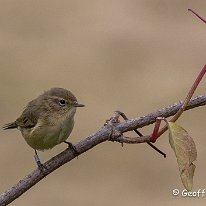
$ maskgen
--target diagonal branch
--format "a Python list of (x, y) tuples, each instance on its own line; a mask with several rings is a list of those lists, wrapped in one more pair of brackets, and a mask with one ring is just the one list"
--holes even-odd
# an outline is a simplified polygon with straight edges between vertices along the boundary
[[(184, 101), (179, 102), (161, 109), (157, 111), (138, 118), (128, 120), (124, 122), (116, 123), (112, 123), (111, 121), (99, 130), (93, 134), (85, 138), (75, 145), (76, 148), (80, 155), (85, 152), (99, 144), (107, 140), (111, 141), (115, 141), (123, 143), (136, 143), (149, 142), (149, 136), (145, 136), (136, 138), (132, 138), (124, 137), (122, 133), (146, 126), (155, 122), (157, 117), (168, 117), (174, 115), (179, 109)], [(0, 205), (6, 205), (10, 203), (20, 196), (48, 175), (61, 166), (70, 161), (76, 157), (69, 148), (49, 160), (44, 164), (46, 166), (47, 170), (43, 173), (36, 169), (26, 176), (15, 185), (0, 195)], [(197, 107), (201, 106), (206, 105), (206, 94), (198, 97), (192, 98), (186, 109), (187, 110)]]

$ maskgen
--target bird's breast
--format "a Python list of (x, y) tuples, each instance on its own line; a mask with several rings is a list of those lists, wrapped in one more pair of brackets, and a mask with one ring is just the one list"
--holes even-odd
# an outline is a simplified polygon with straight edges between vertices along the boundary
[(44, 150), (53, 148), (56, 145), (61, 143), (66, 140), (71, 133), (74, 126), (74, 118), (75, 110), (73, 113), (71, 110), (71, 112), (64, 116), (56, 116), (56, 118), (51, 118), (53, 119), (49, 123), (45, 121), (45, 119), (40, 118), (38, 122), (35, 126), (35, 127), (29, 129), (25, 129), (21, 130), (24, 137), (27, 143), (33, 148), (39, 150)]

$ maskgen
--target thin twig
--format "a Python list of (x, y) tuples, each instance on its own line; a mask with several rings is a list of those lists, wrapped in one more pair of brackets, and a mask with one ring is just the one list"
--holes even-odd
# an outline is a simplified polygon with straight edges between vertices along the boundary
[[(181, 106), (183, 102), (181, 101), (170, 106), (164, 108), (157, 111), (135, 119), (131, 119), (124, 122), (119, 122), (115, 123), (107, 124), (95, 133), (85, 138), (75, 145), (76, 148), (80, 155), (85, 152), (99, 144), (103, 142), (111, 139), (111, 135), (113, 135), (115, 131), (120, 134), (125, 132), (135, 130), (133, 129), (141, 128), (147, 125), (154, 123), (157, 117), (161, 116), (165, 118), (174, 115), (178, 111)], [(40, 172), (39, 169), (36, 169), (26, 176), (15, 185), (0, 195), (0, 205), (2, 206), (6, 205), (10, 203), (20, 196), (40, 181), (46, 176), (53, 172), (55, 170), (76, 157), (69, 148), (47, 161), (44, 165), (47, 169), (44, 173)], [(206, 95), (202, 95), (191, 99), (191, 100), (186, 109), (187, 110), (197, 107), (201, 106), (206, 105)], [(118, 141), (126, 143), (132, 143), (136, 141), (135, 143), (148, 142), (148, 137), (139, 137), (135, 139), (133, 138), (127, 138), (123, 136), (118, 136), (115, 141)]]
[[(153, 142), (151, 140), (147, 142), (148, 145), (156, 151), (162, 155), (163, 155), (164, 158), (166, 158), (166, 154), (150, 142)], [(127, 116), (122, 112), (118, 111), (116, 111), (117, 114), (121, 115), (124, 120), (128, 120)], [(141, 137), (145, 136), (144, 135), (136, 129), (132, 130)], [(122, 144), (124, 143), (122, 142), (121, 142)], [(125, 140), (126, 142), (126, 139)], [(134, 142), (135, 144), (135, 141)]]

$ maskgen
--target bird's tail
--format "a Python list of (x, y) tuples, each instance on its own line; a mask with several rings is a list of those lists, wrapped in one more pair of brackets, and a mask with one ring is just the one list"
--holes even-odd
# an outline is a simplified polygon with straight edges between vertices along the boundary
[(10, 122), (12, 123), (5, 124), (3, 127), (4, 130), (8, 129), (12, 129), (17, 128), (17, 126), (16, 122)]

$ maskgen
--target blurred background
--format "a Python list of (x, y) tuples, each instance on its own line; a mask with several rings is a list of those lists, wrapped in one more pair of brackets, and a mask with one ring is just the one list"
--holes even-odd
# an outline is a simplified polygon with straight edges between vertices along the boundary
[[(33, 1), (29, 0), (0, 0), (0, 9), (0, 125), (13, 121), (20, 115), (27, 102), (33, 99), (46, 90), (52, 87), (61, 87), (71, 90), (86, 107), (78, 109), (76, 116), (76, 124), (70, 140), (76, 143), (99, 129), (112, 114), (116, 110), (122, 110), (130, 119), (149, 113), (183, 99), (187, 93), (198, 73), (205, 63), (206, 44), (205, 43), (206, 26), (186, 9), (191, 8), (206, 18), (206, 2), (199, 0), (194, 1), (134, 0), (121, 1), (113, 0), (108, 1), (50, 0)], [(11, 204), (16, 206), (31, 205), (83, 205), (87, 206), (122, 205), (134, 206), (139, 204), (148, 205), (195, 205), (204, 205), (206, 198), (191, 198), (173, 197), (172, 190), (176, 188), (183, 190), (175, 157), (168, 143), (168, 137), (165, 133), (155, 145), (168, 154), (166, 160), (145, 144), (133, 145), (126, 145), (122, 148), (120, 144), (108, 142), (101, 144), (62, 167), (44, 179)], [(34, 152), (26, 143), (18, 130), (0, 131), (0, 192), (8, 189), (36, 167), (33, 156)], [(206, 168), (205, 160), (206, 152), (205, 124), (206, 116), (205, 107), (200, 107), (184, 113), (178, 122), (188, 131), (195, 141), (198, 153), (198, 159), (195, 163), (197, 167), (194, 178), (194, 191), (206, 188), (205, 172)], [(40, 152), (41, 161), (46, 161), (66, 148), (66, 145), (62, 144), (49, 151)], [(204, 78), (194, 95), (205, 94), (205, 80)], [(145, 134), (149, 134), (154, 126), (152, 125), (139, 130)], [(128, 135), (136, 135), (131, 131)]]

